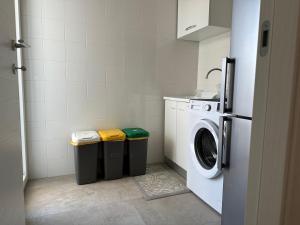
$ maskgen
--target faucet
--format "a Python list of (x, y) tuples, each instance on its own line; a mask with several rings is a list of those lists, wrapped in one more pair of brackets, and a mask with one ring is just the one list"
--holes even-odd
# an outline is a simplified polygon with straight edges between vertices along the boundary
[(208, 71), (205, 78), (208, 79), (210, 74), (214, 71), (218, 71), (222, 72), (223, 71), (219, 68), (212, 68), (212, 69)]

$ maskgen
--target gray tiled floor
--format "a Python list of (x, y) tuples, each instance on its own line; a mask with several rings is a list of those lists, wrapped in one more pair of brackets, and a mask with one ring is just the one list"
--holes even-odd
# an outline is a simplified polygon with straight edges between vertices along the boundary
[(27, 225), (220, 225), (220, 216), (208, 207), (192, 193), (184, 194), (155, 200), (149, 201), (145, 201), (133, 178), (124, 178), (119, 180), (109, 181), (102, 181), (94, 184), (79, 186), (75, 184), (74, 176), (63, 176), (59, 177), (37, 180), (29, 182), (25, 192), (26, 214)]

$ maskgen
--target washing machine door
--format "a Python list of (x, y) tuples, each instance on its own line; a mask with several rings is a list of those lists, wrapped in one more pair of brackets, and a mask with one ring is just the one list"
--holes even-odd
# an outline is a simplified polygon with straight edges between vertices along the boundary
[(214, 178), (220, 175), (221, 172), (218, 167), (218, 154), (222, 154), (218, 150), (218, 128), (216, 124), (212, 121), (203, 119), (198, 122), (195, 126), (192, 131), (190, 143), (191, 155), (193, 166), (196, 167), (200, 174), (208, 178)]

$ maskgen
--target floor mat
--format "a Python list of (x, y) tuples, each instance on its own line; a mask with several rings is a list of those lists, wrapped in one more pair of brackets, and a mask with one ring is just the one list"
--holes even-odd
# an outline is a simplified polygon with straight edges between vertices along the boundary
[(165, 165), (158, 164), (160, 165), (150, 165), (147, 169), (146, 175), (134, 177), (136, 182), (143, 194), (145, 199), (150, 200), (161, 198), (186, 193), (191, 191), (186, 187), (184, 179), (174, 171)]

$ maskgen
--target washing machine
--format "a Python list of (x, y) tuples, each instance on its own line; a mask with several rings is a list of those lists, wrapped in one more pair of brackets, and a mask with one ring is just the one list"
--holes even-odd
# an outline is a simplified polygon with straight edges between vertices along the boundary
[(194, 193), (211, 207), (221, 214), (222, 212), (223, 175), (220, 164), (221, 158), (221, 153), (218, 148), (218, 140), (219, 132), (218, 128), (219, 120), (221, 114), (218, 112), (219, 104), (217, 101), (213, 101), (191, 100), (189, 108), (189, 142), (188, 140), (189, 150), (187, 174), (187, 187)]

